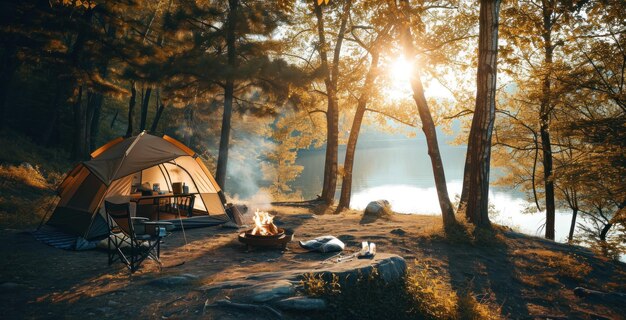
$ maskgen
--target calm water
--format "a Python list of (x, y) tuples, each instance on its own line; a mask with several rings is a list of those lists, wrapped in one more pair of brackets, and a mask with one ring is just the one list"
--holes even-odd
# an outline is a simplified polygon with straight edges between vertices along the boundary
[[(420, 131), (417, 138), (407, 138), (401, 135), (385, 135), (367, 130), (358, 144), (353, 173), (353, 184), (351, 208), (362, 209), (371, 201), (385, 199), (390, 202), (394, 211), (402, 213), (429, 214), (440, 214), (439, 206), (432, 171), (425, 141)], [(542, 235), (540, 228), (545, 220), (545, 213), (529, 214), (521, 213), (528, 204), (520, 191), (495, 188), (491, 187), (489, 198), (499, 213), (492, 220), (498, 223), (512, 227), (530, 235)], [(305, 167), (301, 176), (291, 184), (294, 189), (301, 191), (305, 199), (313, 198), (321, 192), (325, 149), (300, 151), (297, 163)], [(452, 146), (448, 144), (452, 137), (446, 136), (439, 131), (440, 149), (445, 171), (449, 193), (452, 200), (461, 191), (462, 179), (466, 151), (466, 147)], [(556, 239), (562, 241), (567, 237), (571, 216), (570, 212), (557, 212), (556, 223)], [(340, 148), (339, 162), (343, 163), (345, 147)], [(339, 184), (336, 199), (339, 199)]]

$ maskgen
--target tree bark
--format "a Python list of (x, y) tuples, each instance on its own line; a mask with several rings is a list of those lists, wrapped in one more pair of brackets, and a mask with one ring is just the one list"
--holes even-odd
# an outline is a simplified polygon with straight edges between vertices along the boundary
[(239, 4), (239, 0), (229, 0), (229, 10), (227, 20), (226, 40), (227, 46), (227, 62), (230, 70), (228, 72), (224, 90), (224, 106), (221, 131), (220, 142), (216, 173), (216, 181), (221, 188), (225, 190), (225, 183), (226, 177), (229, 146), (231, 123), (234, 92), (234, 77), (233, 73), (236, 67), (236, 58), (235, 35), (237, 24), (237, 13)]
[(61, 106), (62, 102), (60, 101), (62, 96), (64, 97), (67, 95), (63, 92), (64, 83), (55, 82), (53, 85), (54, 87), (54, 95), (52, 101), (50, 105), (51, 114), (47, 123), (45, 127), (42, 131), (42, 135), (40, 139), (42, 145), (47, 146), (51, 146), (53, 140), (53, 136), (57, 127), (58, 129), (57, 122), (59, 121), (61, 110)]
[(324, 25), (323, 11), (321, 5), (316, 3), (314, 9), (317, 20), (317, 27), (319, 43), (319, 50), (322, 71), (324, 74), (324, 81), (326, 89), (328, 107), (326, 112), (327, 134), (323, 184), (321, 198), (327, 204), (332, 204), (335, 196), (338, 168), (338, 123), (339, 113), (338, 109), (337, 86), (339, 67), (339, 58), (348, 18), (351, 8), (352, 1), (348, 0), (345, 4), (342, 14), (340, 27), (335, 45), (332, 64), (332, 71), (330, 68), (327, 53)]
[(89, 123), (89, 130), (87, 131), (89, 143), (88, 144), (89, 150), (92, 151), (96, 149), (96, 140), (98, 136), (100, 123), (101, 110), (104, 98), (103, 94), (96, 93), (94, 99), (93, 105), (90, 110), (91, 110), (90, 119), (88, 119)]
[[(99, 132), (101, 110), (104, 99), (104, 97), (100, 92), (95, 92), (92, 97), (93, 99), (88, 106), (88, 116), (87, 123), (88, 127), (87, 132), (87, 150), (91, 151), (96, 149), (96, 142)], [(100, 62), (98, 70), (103, 80), (108, 77), (108, 69), (109, 61), (107, 60)], [(107, 33), (107, 37), (115, 40), (115, 36), (117, 28), (114, 26), (109, 26)]]
[(140, 124), (140, 132), (144, 131), (146, 129), (147, 117), (149, 102), (152, 91), (152, 87), (148, 87), (145, 91), (142, 101), (141, 107)]
[(75, 93), (73, 108), (74, 116), (74, 133), (72, 158), (76, 160), (81, 160), (85, 158), (86, 154), (85, 146), (85, 142), (86, 118), (86, 109), (82, 103), (82, 95), (83, 87), (80, 85)]
[[(443, 223), (446, 228), (456, 224), (453, 208), (449, 198), (446, 182), (445, 175), (437, 140), (436, 128), (426, 100), (419, 70), (416, 65), (410, 80), (414, 98), (422, 124), (422, 129), (425, 135), (435, 181), (435, 185), (442, 214)], [(410, 11), (408, 7), (408, 0), (403, 0), (401, 3), (401, 11), (395, 10), (403, 20), (400, 29), (400, 34), (404, 53), (407, 59), (414, 60), (417, 53), (413, 43), (413, 39), (409, 28), (410, 24), (410, 19), (407, 15)]]
[(570, 243), (573, 239), (573, 236), (575, 229), (576, 222), (578, 210), (578, 208), (573, 208), (572, 217), (570, 228), (568, 236), (568, 240)]
[(555, 212), (554, 183), (552, 175), (553, 163), (550, 136), (550, 132), (551, 102), (552, 98), (551, 87), (551, 78), (553, 54), (553, 48), (551, 37), (552, 20), (553, 10), (551, 5), (545, 0), (543, 0), (542, 11), (543, 9), (543, 24), (544, 32), (542, 36), (544, 41), (544, 51), (545, 73), (542, 80), (542, 93), (540, 111), (540, 132), (542, 149), (544, 173), (544, 183), (546, 207), (546, 215), (545, 238), (554, 240), (555, 236)]
[(158, 125), (160, 119), (164, 109), (164, 105), (163, 104), (160, 100), (160, 93), (158, 88), (156, 91), (156, 112), (150, 130), (151, 134), (152, 133), (156, 132)]
[(127, 131), (125, 135), (126, 138), (130, 137), (134, 134), (133, 133), (134, 109), (136, 104), (136, 92), (135, 83), (131, 81), (131, 96), (129, 100), (128, 117), (128, 122)]
[(480, 0), (477, 88), (476, 103), (468, 143), (468, 148), (466, 158), (466, 163), (463, 182), (468, 184), (462, 188), (467, 190), (467, 202), (462, 205), (465, 209), (465, 213), (468, 220), (478, 226), (490, 226), (488, 214), (488, 202), (491, 144), (492, 134), (495, 118), (495, 101), (497, 77), (498, 28), (500, 0)]
[(337, 212), (349, 207), (351, 198), (352, 177), (355, 153), (363, 117), (366, 110), (367, 103), (369, 102), (371, 89), (378, 70), (379, 53), (373, 50), (371, 64), (365, 80), (362, 93), (358, 101), (346, 149), (346, 153), (344, 163), (344, 173), (342, 179), (342, 185), (339, 203), (337, 208)]
[(599, 239), (604, 243), (606, 242), (606, 238), (608, 234), (608, 233), (611, 228), (613, 224), (609, 222), (605, 224), (599, 235)]

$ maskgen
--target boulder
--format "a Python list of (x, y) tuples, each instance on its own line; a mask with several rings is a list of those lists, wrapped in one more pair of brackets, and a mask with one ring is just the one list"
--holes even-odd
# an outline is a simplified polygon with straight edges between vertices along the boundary
[(321, 274), (326, 281), (331, 281), (334, 274), (342, 287), (352, 285), (356, 283), (360, 277), (368, 277), (371, 272), (376, 269), (381, 279), (387, 283), (393, 282), (400, 279), (405, 275), (407, 267), (404, 258), (394, 254), (380, 253), (370, 259), (354, 259), (341, 262), (321, 270), (312, 271), (313, 274)]
[(379, 218), (383, 217), (387, 217), (393, 214), (390, 203), (386, 200), (376, 200), (378, 201), (373, 201), (368, 204), (364, 211), (363, 219), (365, 223), (371, 222)]

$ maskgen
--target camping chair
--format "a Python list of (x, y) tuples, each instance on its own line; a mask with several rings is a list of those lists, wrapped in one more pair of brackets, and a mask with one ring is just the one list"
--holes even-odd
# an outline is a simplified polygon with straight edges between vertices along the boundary
[(183, 195), (171, 198), (165, 199), (169, 202), (166, 202), (164, 206), (163, 202), (159, 204), (159, 208), (163, 208), (165, 212), (171, 213), (179, 215), (184, 213), (188, 217), (193, 217), (193, 209), (195, 201), (195, 195)]
[(105, 201), (105, 208), (109, 225), (108, 254), (109, 266), (118, 259), (128, 267), (132, 273), (138, 269), (141, 264), (146, 258), (150, 258), (156, 262), (161, 267), (160, 256), (160, 243), (162, 238), (170, 234), (167, 229), (174, 226), (168, 222), (154, 222), (142, 217), (131, 217), (129, 203), (117, 204), (111, 202)]

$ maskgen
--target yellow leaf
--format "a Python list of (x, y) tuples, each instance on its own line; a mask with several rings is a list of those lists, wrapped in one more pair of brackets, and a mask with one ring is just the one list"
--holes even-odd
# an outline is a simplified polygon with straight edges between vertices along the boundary
[(76, 5), (77, 7), (82, 5), (82, 1), (81, 0), (77, 0), (75, 3), (75, 7)]

